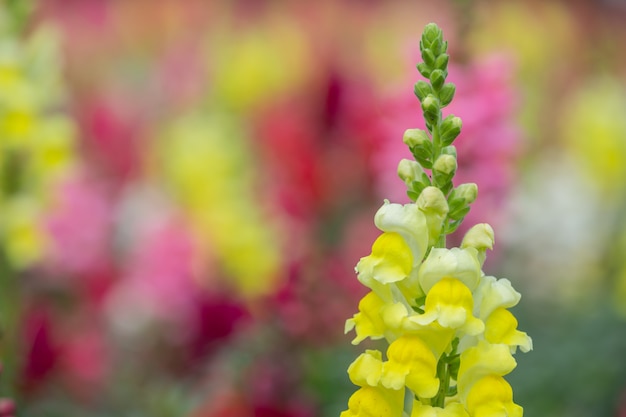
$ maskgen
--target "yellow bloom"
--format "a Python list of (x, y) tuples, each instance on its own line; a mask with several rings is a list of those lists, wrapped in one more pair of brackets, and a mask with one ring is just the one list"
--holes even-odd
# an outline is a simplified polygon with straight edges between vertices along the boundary
[(435, 407), (429, 405), (425, 405), (414, 399), (411, 417), (469, 417), (469, 415), (461, 403), (455, 402), (447, 404), (445, 408)]
[(361, 259), (357, 266), (359, 280), (365, 285), (370, 288), (379, 286), (379, 284), (387, 284), (403, 280), (407, 277), (411, 270), (413, 259), (410, 248), (400, 234), (396, 233), (383, 233), (377, 238), (372, 247), (372, 253), (368, 256)]
[(359, 313), (355, 314), (353, 318), (346, 320), (345, 329), (346, 333), (356, 327), (356, 337), (353, 339), (352, 344), (357, 344), (366, 338), (377, 339), (383, 338), (385, 333), (385, 325), (380, 314), (381, 308), (386, 304), (378, 295), (372, 291), (363, 297), (359, 303)]
[(27, 197), (19, 197), (3, 203), (2, 214), (2, 218), (0, 218), (0, 226), (1, 238), (4, 242), (6, 254), (14, 266), (21, 269), (29, 265), (41, 257), (44, 252), (47, 243), (43, 228), (40, 224), (40, 209), (38, 201)]
[(370, 386), (363, 386), (351, 396), (348, 402), (348, 410), (342, 412), (339, 417), (398, 417), (402, 415), (404, 406), (404, 395), (405, 391), (404, 387), (398, 390), (389, 389), (379, 386), (374, 387)]
[(243, 296), (252, 297), (268, 293), (274, 289), (280, 272), (282, 243), (280, 239), (279, 226), (264, 209), (263, 201), (254, 192), (254, 178), (256, 172), (246, 145), (247, 136), (235, 119), (225, 116), (213, 115), (209, 118), (203, 113), (193, 113), (177, 119), (164, 132), (161, 145), (157, 152), (158, 160), (153, 161), (155, 170), (164, 177), (164, 182), (175, 199), (179, 201), (193, 224), (200, 249), (206, 257), (215, 259), (234, 290)]
[(495, 344), (503, 343), (510, 346), (514, 354), (518, 345), (523, 352), (529, 352), (532, 348), (532, 340), (526, 333), (517, 330), (518, 323), (516, 319), (510, 311), (503, 308), (498, 308), (486, 319), (485, 337), (488, 342)]
[(457, 384), (459, 394), (461, 399), (465, 399), (475, 383), (482, 378), (489, 375), (503, 376), (511, 372), (516, 367), (516, 362), (512, 355), (508, 346), (503, 344), (490, 344), (483, 340), (476, 345), (462, 352), (460, 358), (460, 365), (458, 373)]
[(447, 277), (442, 279), (433, 286), (428, 293), (425, 304), (425, 312), (422, 316), (417, 316), (414, 320), (419, 323), (425, 325), (437, 320), (440, 325), (447, 328), (459, 329), (470, 335), (476, 335), (480, 333), (484, 330), (484, 325), (482, 321), (473, 316), (473, 301), (472, 294), (465, 284), (457, 279)]
[(383, 368), (382, 353), (377, 350), (366, 350), (366, 352), (360, 355), (348, 368), (348, 372), (350, 379), (355, 385), (362, 386), (377, 386), (381, 377)]
[(276, 17), (262, 25), (247, 24), (243, 30), (231, 31), (227, 36), (223, 36), (225, 28), (216, 27), (221, 35), (213, 39), (212, 52), (209, 57), (214, 98), (223, 106), (245, 111), (262, 105), (269, 99), (275, 100), (306, 80), (311, 76), (311, 57), (306, 52), (310, 51), (303, 31), (295, 24), (287, 19)]
[(426, 259), (422, 264), (418, 271), (419, 282), (424, 293), (428, 293), (434, 285), (444, 277), (451, 277), (459, 280), (468, 287), (470, 291), (474, 290), (478, 284), (482, 273), (480, 264), (477, 258), (477, 251), (473, 248), (467, 248), (463, 249), (457, 248), (448, 249), (442, 248), (433, 248)]
[(60, 90), (62, 86), (58, 51), (59, 39), (51, 28), (40, 27), (25, 40), (17, 39), (4, 32), (0, 39), (0, 180), (6, 187), (0, 191), (0, 239), (8, 260), (12, 267), (20, 269), (25, 268), (37, 261), (45, 254), (47, 243), (47, 233), (42, 224), (42, 217), (49, 207), (60, 180), (71, 171), (74, 162), (75, 126), (72, 120), (58, 110), (62, 105)]
[(405, 240), (410, 248), (413, 258), (413, 267), (419, 266), (426, 252), (428, 245), (428, 231), (426, 218), (417, 205), (412, 203), (403, 205), (385, 201), (384, 205), (375, 213), (374, 223), (382, 232), (392, 232), (400, 234)]
[(439, 387), (439, 380), (436, 376), (437, 368), (437, 359), (429, 347), (419, 336), (403, 336), (391, 343), (387, 351), (388, 361), (383, 364), (383, 374), (381, 378), (382, 385), (388, 388), (398, 390), (402, 389), (406, 386), (410, 389), (417, 395), (424, 398), (431, 398), (435, 396)]
[(521, 298), (521, 294), (514, 289), (508, 279), (497, 279), (491, 276), (483, 276), (480, 280), (479, 286), (474, 292), (474, 301), (478, 317), (484, 321), (494, 310), (500, 307), (507, 308), (515, 306)]
[(496, 375), (489, 375), (482, 378), (473, 385), (467, 397), (467, 408), (472, 417), (522, 417), (523, 413), (523, 408), (513, 402), (513, 395), (511, 386), (500, 376)]

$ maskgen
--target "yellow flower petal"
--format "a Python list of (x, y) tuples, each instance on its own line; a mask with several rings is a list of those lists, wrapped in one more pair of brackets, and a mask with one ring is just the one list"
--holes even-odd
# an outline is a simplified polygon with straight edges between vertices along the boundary
[(358, 278), (361, 283), (379, 294), (379, 296), (388, 302), (392, 302), (393, 298), (390, 289), (387, 284), (393, 283), (404, 280), (411, 272), (413, 261), (411, 250), (405, 240), (400, 234), (391, 232), (382, 234), (377, 238), (372, 247), (372, 253), (368, 256), (361, 259), (356, 267)]
[(383, 365), (381, 352), (376, 350), (366, 350), (366, 352), (361, 354), (348, 368), (348, 372), (350, 379), (355, 385), (362, 386), (377, 386), (381, 376)]
[(410, 417), (469, 417), (469, 415), (461, 403), (450, 403), (443, 408), (437, 407), (433, 407), (429, 405), (425, 405), (418, 401), (414, 399), (412, 412)]
[(385, 325), (380, 314), (381, 308), (386, 304), (378, 295), (372, 291), (363, 297), (359, 303), (359, 313), (355, 314), (353, 318), (346, 320), (345, 331), (346, 333), (355, 328), (356, 330), (356, 336), (351, 343), (356, 345), (366, 338), (377, 339), (384, 337), (385, 331)]
[(507, 417), (522, 417), (523, 413), (523, 408), (513, 402), (513, 395), (511, 387), (501, 376), (493, 375), (488, 375), (476, 382), (473, 386), (467, 397), (467, 408), (471, 416), (476, 417), (494, 417), (498, 416)]
[(511, 282), (507, 279), (497, 279), (491, 276), (483, 276), (480, 280), (479, 286), (474, 292), (474, 301), (478, 311), (478, 317), (484, 321), (495, 309), (500, 307), (509, 308), (514, 306), (519, 302), (521, 295), (512, 287)]
[(393, 389), (401, 389), (405, 386), (409, 388), (417, 395), (424, 398), (430, 398), (435, 396), (439, 387), (439, 380), (436, 376), (437, 360), (431, 350), (426, 343), (417, 336), (402, 336), (389, 345), (387, 352), (388, 361), (383, 364), (383, 374), (381, 378), (381, 382), (385, 387)]
[(474, 317), (472, 313), (473, 307), (473, 301), (472, 294), (468, 288), (458, 279), (446, 277), (437, 282), (430, 290), (427, 296), (425, 306), (425, 314), (415, 317), (415, 321), (421, 324), (428, 324), (436, 320), (442, 327), (457, 329), (461, 329), (470, 335), (476, 335), (480, 333), (484, 330), (484, 325), (481, 320)]
[(433, 248), (426, 259), (419, 268), (418, 277), (421, 288), (427, 294), (434, 285), (444, 277), (450, 277), (458, 279), (462, 282), (472, 291), (477, 287), (481, 276), (481, 267), (477, 257), (477, 251), (473, 248), (467, 248), (463, 249), (455, 248), (450, 249), (440, 248)]
[(377, 387), (366, 386), (361, 388), (352, 395), (348, 402), (348, 410), (342, 412), (339, 417), (397, 417), (402, 415), (404, 406), (404, 389), (396, 390), (388, 389), (379, 386)]
[(462, 399), (465, 398), (475, 383), (482, 378), (489, 375), (494, 375), (503, 376), (511, 372), (516, 366), (516, 362), (512, 355), (508, 346), (503, 344), (491, 344), (483, 340), (473, 347), (469, 348), (460, 354), (460, 365), (457, 380), (458, 391)]
[(488, 342), (496, 344), (502, 343), (510, 346), (513, 354), (518, 345), (523, 352), (527, 352), (532, 349), (532, 340), (526, 333), (517, 330), (518, 322), (512, 313), (504, 308), (498, 308), (489, 316), (485, 323), (486, 327), (485, 332), (485, 337)]

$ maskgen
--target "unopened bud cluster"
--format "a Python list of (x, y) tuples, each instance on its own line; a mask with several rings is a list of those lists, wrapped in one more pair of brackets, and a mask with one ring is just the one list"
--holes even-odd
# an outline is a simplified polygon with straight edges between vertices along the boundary
[(403, 138), (417, 161), (401, 160), (397, 172), (407, 186), (412, 203), (402, 205), (386, 201), (375, 215), (374, 223), (382, 232), (372, 245), (371, 255), (361, 258), (356, 267), (359, 281), (370, 290), (359, 303), (358, 312), (346, 322), (345, 330), (357, 332), (352, 344), (358, 344), (366, 338), (387, 340), (387, 351), (367, 349), (348, 368), (349, 378), (359, 388), (348, 401), (348, 409), (340, 417), (360, 416), (397, 417), (521, 417), (524, 409), (513, 402), (512, 388), (503, 377), (516, 367), (513, 355), (517, 349), (526, 352), (532, 349), (532, 341), (527, 334), (517, 329), (517, 321), (509, 309), (517, 304), (521, 297), (508, 280), (487, 276), (482, 270), (487, 250), (494, 247), (494, 230), (487, 224), (474, 225), (465, 235), (460, 247), (448, 249), (445, 245), (445, 236), (457, 229), (477, 196), (477, 184), (469, 183), (453, 187), (452, 180), (457, 169), (456, 148), (451, 144), (461, 131), (461, 119), (451, 115), (442, 120), (441, 109), (450, 102), (454, 94), (454, 85), (446, 82), (448, 57), (441, 30), (432, 23), (425, 28), (420, 45), (424, 62), (418, 65), (418, 71), (431, 82), (419, 81), (414, 90), (420, 100), (428, 131), (413, 129), (406, 130)]

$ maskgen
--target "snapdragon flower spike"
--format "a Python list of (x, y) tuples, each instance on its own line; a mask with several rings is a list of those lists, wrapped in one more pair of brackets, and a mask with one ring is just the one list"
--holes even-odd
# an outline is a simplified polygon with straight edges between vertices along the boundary
[[(524, 353), (532, 349), (532, 340), (526, 333), (517, 329), (518, 321), (509, 309), (517, 304), (521, 297), (509, 280), (486, 275), (482, 270), (487, 250), (491, 250), (495, 242), (494, 230), (486, 222), (469, 228), (459, 247), (447, 248), (445, 236), (456, 230), (477, 197), (477, 184), (469, 183), (454, 187), (452, 181), (457, 168), (456, 148), (452, 144), (461, 131), (462, 123), (459, 117), (450, 115), (443, 118), (442, 110), (454, 97), (454, 85), (446, 82), (448, 57), (442, 31), (434, 24), (428, 24), (420, 42), (423, 61), (416, 68), (427, 80), (415, 84), (415, 93), (421, 103), (427, 130), (407, 129), (403, 139), (417, 161), (401, 160), (398, 166), (398, 174), (413, 202), (409, 204), (384, 203), (375, 216), (374, 223), (382, 232), (373, 244), (371, 254), (360, 259), (356, 267), (357, 279), (371, 290), (359, 303), (358, 312), (346, 321), (345, 333), (355, 330), (356, 336), (351, 343), (357, 345), (366, 338), (388, 342), (387, 350), (366, 350), (348, 368), (349, 379), (359, 388), (348, 401), (348, 408), (340, 416), (415, 417), (521, 417), (524, 409), (513, 402), (513, 390), (504, 377), (516, 367), (514, 356), (518, 348)], [(411, 408), (405, 410), (405, 393), (413, 397)]]

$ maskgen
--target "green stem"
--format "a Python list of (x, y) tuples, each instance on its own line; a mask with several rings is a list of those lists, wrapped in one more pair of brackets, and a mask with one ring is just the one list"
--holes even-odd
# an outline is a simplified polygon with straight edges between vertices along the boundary
[(440, 386), (437, 394), (433, 401), (433, 406), (444, 408), (445, 405), (445, 401), (450, 384), (450, 375), (449, 364), (447, 363), (441, 358), (439, 363), (438, 370), (438, 376), (440, 380)]
[(19, 305), (18, 284), (17, 277), (14, 270), (10, 266), (1, 249), (0, 252), (0, 288), (3, 288), (0, 292), (0, 361), (2, 364), (2, 373), (0, 376), (0, 397), (5, 397), (16, 398), (16, 385), (18, 369), (19, 337), (18, 338)]

